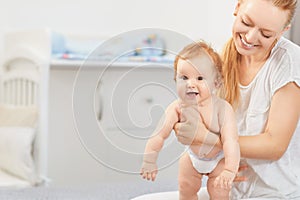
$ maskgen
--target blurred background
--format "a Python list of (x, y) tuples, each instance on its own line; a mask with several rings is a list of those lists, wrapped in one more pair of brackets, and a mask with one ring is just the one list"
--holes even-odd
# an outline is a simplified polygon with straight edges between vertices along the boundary
[[(44, 139), (45, 155), (44, 159), (45, 174), (53, 185), (79, 185), (85, 183), (96, 183), (100, 181), (114, 181), (141, 180), (137, 174), (140, 163), (140, 158), (127, 159), (122, 153), (127, 152), (142, 153), (145, 142), (136, 144), (132, 139), (150, 134), (164, 109), (176, 96), (175, 87), (173, 79), (172, 58), (163, 60), (157, 60), (157, 53), (151, 58), (155, 63), (141, 63), (133, 64), (131, 60), (116, 62), (107, 71), (104, 64), (83, 62), (78, 58), (74, 60), (65, 53), (66, 42), (77, 53), (87, 53), (99, 44), (90, 41), (111, 41), (107, 45), (129, 40), (140, 42), (147, 41), (163, 48), (181, 47), (189, 41), (203, 39), (220, 51), (227, 40), (231, 35), (231, 29), (234, 18), (233, 13), (237, 0), (228, 0), (224, 1), (216, 0), (154, 0), (150, 1), (136, 0), (33, 0), (22, 1), (16, 0), (2, 0), (0, 8), (0, 63), (5, 62), (6, 54), (11, 51), (26, 38), (26, 45), (38, 47), (36, 51), (42, 53), (46, 52), (45, 72), (41, 80), (45, 81), (43, 94), (46, 124), (47, 134)], [(163, 164), (164, 169), (159, 178), (169, 180), (176, 181), (177, 164), (174, 164), (182, 148), (175, 147), (175, 159)], [(300, 16), (298, 8), (292, 29), (285, 35), (300, 45)], [(144, 35), (136, 37), (133, 33), (143, 33), (142, 28), (169, 30), (155, 32), (154, 38), (150, 31)], [(79, 36), (88, 42), (78, 43), (67, 39), (66, 35)], [(59, 61), (46, 53), (63, 50), (59, 56), (68, 60)], [(174, 154), (173, 147), (164, 153), (164, 158), (170, 158), (170, 153)], [(86, 70), (82, 70), (78, 76), (78, 69), (83, 63)], [(30, 36), (30, 30), (46, 30), (34, 33)], [(50, 33), (60, 33), (56, 37), (48, 37)], [(15, 35), (5, 36), (15, 32), (20, 32)], [(149, 51), (140, 54), (148, 56)], [(170, 144), (176, 143), (173, 137)], [(112, 149), (111, 146), (116, 146), (120, 149)], [(148, 129), (142, 129), (149, 124)], [(100, 131), (104, 134), (97, 135)], [(112, 144), (106, 143), (113, 140)], [(140, 53), (136, 49), (135, 54)]]

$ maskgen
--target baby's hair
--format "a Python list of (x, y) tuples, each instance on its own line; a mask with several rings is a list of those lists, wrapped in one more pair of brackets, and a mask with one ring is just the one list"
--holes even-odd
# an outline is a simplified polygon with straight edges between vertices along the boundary
[(197, 41), (199, 42), (195, 42), (188, 45), (183, 48), (176, 57), (174, 63), (174, 68), (175, 74), (174, 79), (176, 82), (177, 68), (177, 67), (179, 59), (186, 60), (188, 60), (194, 58), (198, 56), (209, 56), (212, 62), (215, 67), (217, 74), (216, 80), (219, 82), (221, 82), (222, 78), (222, 61), (219, 54), (209, 45), (203, 41)]

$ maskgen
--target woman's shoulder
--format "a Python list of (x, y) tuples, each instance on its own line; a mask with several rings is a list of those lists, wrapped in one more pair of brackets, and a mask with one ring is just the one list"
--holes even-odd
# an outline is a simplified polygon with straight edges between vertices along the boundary
[(279, 41), (277, 43), (272, 51), (272, 54), (283, 54), (287, 55), (290, 59), (299, 59), (300, 61), (300, 46), (287, 39), (283, 37), (281, 37)]
[(298, 67), (300, 62), (300, 46), (283, 37), (277, 42), (277, 43), (273, 49), (272, 48), (271, 54), (267, 62), (269, 67), (268, 66), (269, 71), (271, 71), (273, 75), (277, 73), (282, 73), (282, 71), (286, 71), (286, 73), (290, 73), (295, 71), (300, 72), (300, 68)]
[(282, 37), (278, 42), (274, 48), (270, 57), (268, 70), (267, 77), (263, 78), (268, 78), (272, 81), (271, 88), (273, 95), (277, 90), (285, 85), (290, 82), (296, 82), (300, 86), (300, 70), (299, 66), (300, 62), (300, 47), (294, 43), (287, 39)]

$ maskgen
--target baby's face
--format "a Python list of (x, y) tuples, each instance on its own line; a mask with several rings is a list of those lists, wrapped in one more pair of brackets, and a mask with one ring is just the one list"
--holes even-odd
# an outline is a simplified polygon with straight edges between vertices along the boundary
[(211, 60), (208, 56), (203, 55), (189, 60), (185, 60), (179, 59), (177, 67), (177, 72), (176, 81), (177, 91), (179, 98), (183, 101), (188, 104), (205, 104), (206, 100), (210, 100), (211, 96), (211, 92), (215, 89), (215, 79), (216, 75), (215, 68)]

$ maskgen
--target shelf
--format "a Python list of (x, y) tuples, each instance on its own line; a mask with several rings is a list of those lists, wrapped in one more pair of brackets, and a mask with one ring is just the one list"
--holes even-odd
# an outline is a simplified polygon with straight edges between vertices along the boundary
[(74, 60), (52, 59), (50, 63), (50, 68), (53, 69), (57, 70), (61, 69), (64, 70), (70, 69), (71, 70), (82, 68), (89, 69), (97, 69), (102, 68), (104, 69), (108, 67), (119, 68), (133, 68), (137, 67), (156, 68), (169, 68), (167, 69), (173, 68), (173, 63), (163, 62), (125, 62), (98, 61)]

